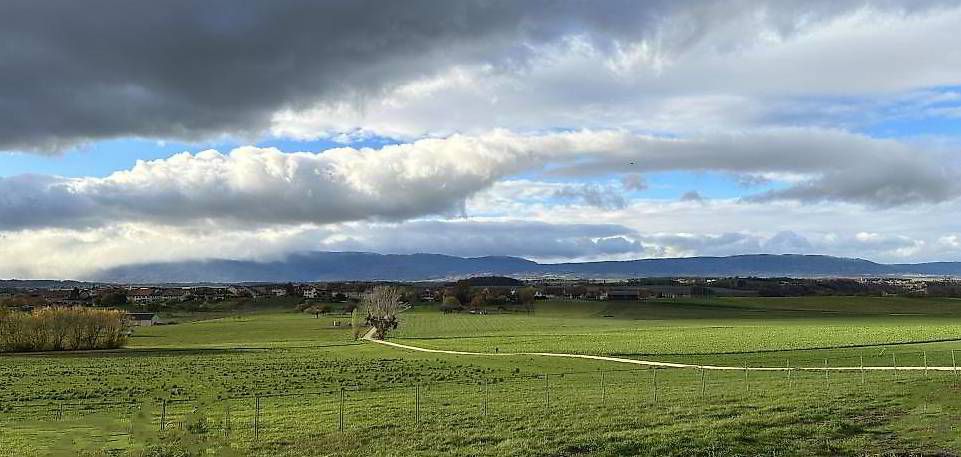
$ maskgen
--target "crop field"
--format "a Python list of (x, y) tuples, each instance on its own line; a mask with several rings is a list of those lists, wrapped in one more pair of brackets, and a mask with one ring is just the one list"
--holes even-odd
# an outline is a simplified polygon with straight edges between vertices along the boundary
[[(472, 356), (415, 352), (353, 340), (346, 315), (321, 316), (279, 311), (251, 313), (138, 329), (127, 348), (111, 351), (0, 356), (0, 455), (141, 455), (507, 455), (862, 455), (866, 453), (958, 453), (961, 449), (961, 372), (932, 368), (953, 366), (955, 348), (961, 357), (961, 300), (821, 297), (797, 299), (739, 298), (692, 301), (601, 302), (539, 301), (534, 314), (443, 314), (431, 307), (417, 307), (404, 314), (393, 341), (418, 347), (483, 352), (556, 352), (616, 356), (646, 360), (753, 367), (803, 367), (807, 370), (781, 371), (662, 369), (599, 361), (533, 356)], [(866, 366), (932, 367), (931, 371), (831, 371), (823, 367), (857, 367)]]

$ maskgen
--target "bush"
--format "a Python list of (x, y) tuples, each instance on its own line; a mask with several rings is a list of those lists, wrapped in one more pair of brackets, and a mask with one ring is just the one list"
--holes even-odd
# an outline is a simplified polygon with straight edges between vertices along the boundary
[(0, 352), (60, 351), (65, 350), (107, 349), (120, 347), (127, 342), (128, 321), (123, 311), (81, 308), (48, 307), (35, 310), (29, 313), (20, 311), (0, 310)]
[(455, 312), (463, 310), (463, 307), (457, 298), (453, 294), (445, 297), (440, 309), (444, 314), (448, 313)]

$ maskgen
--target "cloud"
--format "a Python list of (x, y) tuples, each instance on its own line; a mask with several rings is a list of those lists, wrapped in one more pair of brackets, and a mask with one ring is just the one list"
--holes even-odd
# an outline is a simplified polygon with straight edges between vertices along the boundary
[(762, 249), (766, 252), (780, 254), (809, 254), (814, 253), (814, 248), (810, 241), (805, 237), (792, 231), (781, 231), (763, 242)]
[[(127, 264), (218, 258), (269, 261), (282, 259), (291, 254), (312, 251), (366, 251), (403, 254), (428, 252), (464, 256), (511, 255), (549, 262), (568, 261), (621, 260), (652, 257), (711, 256), (756, 253), (818, 253), (892, 262), (943, 260), (947, 256), (961, 256), (957, 233), (927, 232), (915, 226), (887, 232), (856, 232), (862, 220), (855, 210), (830, 233), (794, 224), (799, 230), (773, 233), (725, 230), (734, 221), (750, 220), (735, 225), (755, 225), (759, 217), (744, 209), (726, 208), (711, 217), (713, 227), (705, 227), (703, 215), (686, 215), (682, 208), (662, 207), (657, 211), (680, 231), (659, 231), (661, 222), (643, 215), (630, 224), (605, 222), (583, 223), (550, 222), (517, 218), (424, 219), (401, 222), (358, 222), (322, 225), (309, 224), (254, 228), (235, 228), (206, 222), (172, 226), (149, 223), (116, 223), (103, 227), (82, 229), (54, 228), (0, 233), (0, 277), (37, 278), (90, 278), (100, 270)], [(588, 212), (584, 219), (606, 219)], [(804, 217), (793, 215), (790, 221), (802, 221)], [(624, 212), (637, 212), (638, 208), (624, 208)], [(824, 214), (824, 218), (838, 219), (836, 215)]]
[(705, 199), (699, 192), (691, 190), (693, 191), (688, 191), (681, 195), (679, 200), (683, 202), (703, 202)]
[(810, 202), (829, 201), (848, 201), (881, 207), (888, 207), (906, 204), (940, 202), (956, 198), (961, 192), (958, 160), (955, 154), (891, 140), (878, 139), (838, 129), (800, 128), (775, 128), (680, 137), (623, 136), (617, 152), (597, 156), (569, 166), (554, 168), (553, 173), (560, 176), (576, 176), (621, 169), (629, 162), (632, 169), (644, 172), (679, 170), (712, 171), (771, 176), (790, 175), (789, 186), (748, 197), (756, 201), (790, 200)]
[(326, 250), (359, 250), (403, 254), (427, 252), (466, 256), (518, 256), (542, 260), (582, 258), (597, 258), (609, 255), (644, 255), (645, 247), (640, 243), (632, 241), (636, 234), (635, 230), (612, 224), (560, 224), (506, 219), (502, 220), (469, 220), (451, 221), (425, 220), (394, 224), (361, 224), (345, 228), (343, 235), (323, 244)]
[(581, 202), (586, 205), (601, 208), (607, 208), (614, 209), (626, 207), (626, 202), (624, 198), (617, 189), (609, 187), (605, 187), (595, 184), (582, 184), (578, 185), (566, 185), (553, 193), (553, 197), (564, 199), (573, 199)]
[(0, 233), (0, 278), (61, 278), (84, 279), (97, 270), (122, 265), (149, 262), (160, 262), (222, 257), (270, 260), (283, 258), (284, 253), (307, 246), (316, 233), (301, 227), (278, 227), (238, 230), (207, 224), (174, 227), (141, 223), (114, 223), (103, 227), (79, 229), (50, 228)]
[[(274, 116), (272, 130), (275, 134), (311, 139), (345, 131), (412, 139), (424, 135), (445, 136), (454, 132), (477, 133), (496, 126), (523, 131), (537, 131), (565, 126), (596, 129), (610, 128), (681, 133), (802, 124), (848, 128), (908, 114), (890, 105), (905, 102), (906, 95), (926, 94), (928, 88), (961, 84), (961, 62), (950, 44), (961, 19), (958, 2), (779, 2), (775, 5), (750, 2), (707, 2), (698, 4), (678, 3), (678, 8), (661, 11), (655, 7), (649, 34), (615, 38), (613, 44), (572, 34), (531, 48), (525, 65), (506, 68), (482, 63), (455, 65), (433, 75), (401, 84), (359, 104), (350, 101), (328, 100), (301, 110), (282, 110)], [(951, 116), (956, 109), (949, 107), (934, 111), (916, 99), (913, 108), (939, 116)]]
[(574, 156), (605, 150), (605, 136), (586, 132), (524, 138), (505, 132), (494, 132), (482, 137), (456, 136), (444, 139), (431, 139), (374, 149), (337, 148), (318, 153), (286, 153), (270, 148), (241, 147), (226, 154), (211, 150), (195, 154), (181, 153), (164, 160), (139, 161), (134, 168), (102, 178), (19, 177), (0, 179), (0, 189), (8, 190), (0, 199), (0, 230), (56, 226), (96, 226), (115, 221), (152, 221), (170, 223), (215, 220), (254, 223), (329, 223), (369, 219), (403, 220), (426, 214), (457, 213), (467, 197), (509, 175), (541, 166), (540, 158), (555, 154)]
[(644, 191), (648, 189), (649, 185), (646, 179), (643, 175), (637, 174), (627, 174), (621, 178), (621, 183), (623, 188), (628, 191)]
[(731, 118), (735, 106), (751, 120), (762, 114), (755, 96), (774, 93), (809, 94), (886, 91), (956, 82), (960, 63), (951, 46), (959, 17), (957, 2), (840, 1), (822, 2), (657, 2), (609, 1), (603, 3), (528, 1), (412, 1), (401, 4), (350, 0), (309, 3), (288, 0), (239, 4), (222, 0), (132, 3), (16, 0), (5, 4), (0, 24), (0, 92), (0, 149), (52, 152), (87, 141), (120, 137), (196, 140), (222, 136), (257, 137), (268, 129), (284, 135), (320, 136), (377, 132), (415, 137), (428, 133), (480, 132), (493, 128), (540, 129), (571, 125), (594, 128), (693, 124), (692, 120)]
[[(851, 201), (875, 206), (886, 207), (912, 203), (939, 202), (957, 198), (960, 189), (958, 181), (957, 170), (946, 164), (939, 165), (905, 157), (900, 158), (879, 156), (877, 160), (888, 161), (887, 164), (864, 164), (864, 170), (848, 169), (826, 171), (818, 178), (802, 182), (785, 189), (768, 191), (750, 198), (758, 201), (779, 200), (794, 200), (813, 203), (827, 201)], [(895, 164), (899, 161), (903, 161), (904, 167), (899, 170)]]
[[(813, 129), (778, 129), (744, 133), (687, 138), (646, 136), (622, 131), (576, 131), (527, 136), (500, 130), (477, 136), (456, 135), (441, 139), (427, 139), (375, 149), (337, 148), (318, 153), (300, 152), (287, 153), (271, 148), (241, 147), (225, 153), (210, 150), (193, 154), (184, 152), (163, 160), (141, 161), (129, 170), (116, 172), (104, 178), (67, 178), (48, 176), (21, 176), (0, 179), (0, 230), (52, 227), (94, 227), (116, 222), (154, 222), (166, 224), (188, 224), (203, 220), (237, 224), (325, 224), (365, 220), (404, 220), (430, 215), (464, 215), (468, 198), (523, 173), (575, 178), (623, 174), (625, 163), (632, 163), (629, 173), (672, 170), (794, 174), (806, 177), (781, 188), (745, 196), (745, 202), (796, 201), (840, 201), (883, 207), (953, 201), (961, 192), (958, 168), (941, 153), (918, 150), (902, 143), (831, 130)], [(614, 209), (626, 207), (622, 186), (565, 182), (539, 185), (539, 191), (523, 190), (530, 182), (515, 188), (518, 198), (549, 197), (575, 200), (589, 206)], [(701, 195), (689, 194), (687, 201)]]
[(216, 258), (242, 260), (279, 260), (290, 254), (317, 250), (330, 251), (367, 251), (404, 254), (426, 252), (465, 256), (508, 255), (542, 259), (596, 258), (611, 255), (644, 256), (644, 246), (629, 240), (634, 230), (611, 224), (557, 224), (511, 220), (471, 221), (416, 220), (398, 223), (357, 223), (320, 226), (308, 225), (250, 229), (236, 229), (203, 223), (190, 226), (165, 226), (153, 224), (123, 223), (92, 229), (47, 229), (0, 233), (0, 277), (36, 278), (41, 277), (90, 278), (99, 270), (130, 264)]

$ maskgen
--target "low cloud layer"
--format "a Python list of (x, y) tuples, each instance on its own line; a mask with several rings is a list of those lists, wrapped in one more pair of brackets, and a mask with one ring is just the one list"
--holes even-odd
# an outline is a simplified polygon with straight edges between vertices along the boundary
[(216, 258), (246, 260), (279, 260), (290, 254), (311, 251), (367, 251), (404, 254), (425, 252), (464, 256), (514, 255), (546, 262), (581, 261), (754, 253), (815, 253), (864, 257), (874, 260), (893, 262), (961, 254), (961, 231), (939, 236), (922, 235), (916, 238), (885, 233), (844, 231), (799, 233), (790, 231), (771, 233), (731, 232), (669, 233), (648, 232), (617, 224), (568, 224), (506, 219), (489, 220), (420, 220), (397, 223), (358, 223), (324, 226), (309, 225), (274, 228), (233, 230), (207, 224), (188, 226), (166, 226), (124, 223), (96, 229), (48, 229), (0, 234), (0, 277), (36, 278), (41, 277), (84, 279), (94, 277), (98, 271), (129, 264)]

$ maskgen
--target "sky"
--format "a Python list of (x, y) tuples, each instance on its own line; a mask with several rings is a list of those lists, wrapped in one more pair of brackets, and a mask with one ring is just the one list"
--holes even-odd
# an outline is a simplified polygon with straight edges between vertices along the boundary
[(960, 1), (552, 1), (287, 1), (255, 2), (11, 0), (0, 7), (0, 278), (87, 278), (104, 269), (130, 264), (205, 259), (277, 260), (304, 251), (430, 252), (463, 256), (510, 255), (548, 262), (766, 253), (826, 254), (892, 263), (961, 260), (961, 47), (956, 45), (961, 22)]

